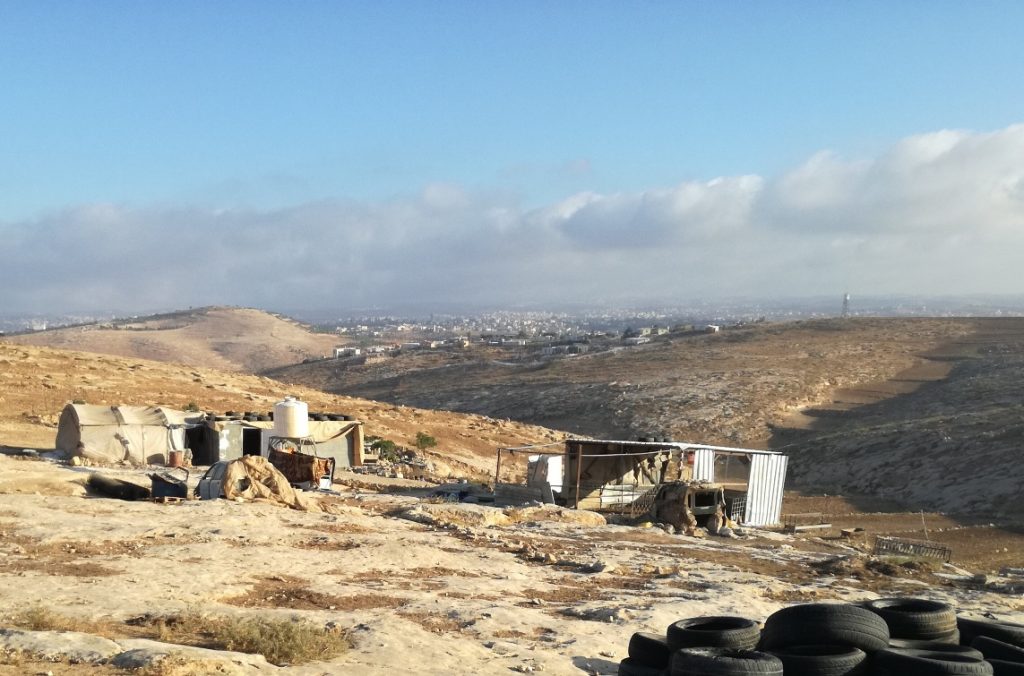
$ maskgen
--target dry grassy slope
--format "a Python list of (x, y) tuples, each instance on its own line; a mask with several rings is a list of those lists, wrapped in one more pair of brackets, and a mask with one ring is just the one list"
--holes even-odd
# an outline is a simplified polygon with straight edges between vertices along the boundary
[(214, 307), (182, 312), (149, 319), (144, 318), (120, 328), (103, 328), (99, 325), (58, 329), (12, 337), (10, 342), (109, 354), (128, 358), (147, 359), (195, 366), (254, 373), (330, 353), (339, 340), (334, 336), (312, 333), (298, 323), (255, 309)]
[(787, 443), (786, 452), (792, 456), (789, 473), (794, 483), (832, 492), (855, 492), (893, 498), (922, 508), (953, 512), (984, 512), (1017, 519), (1024, 517), (1024, 462), (1024, 319), (995, 319), (975, 321), (976, 332), (947, 345), (932, 358), (954, 365), (946, 378), (923, 383), (916, 391), (844, 411), (832, 406), (806, 412), (817, 421), (802, 431), (778, 429), (778, 436)]
[(918, 354), (973, 330), (971, 320), (925, 319), (856, 319), (811, 321), (750, 326), (713, 335), (675, 339), (633, 348), (513, 367), (493, 361), (449, 365), (356, 384), (329, 362), (293, 366), (274, 373), (330, 391), (430, 408), (472, 412), (515, 419), (600, 437), (629, 437), (647, 433), (670, 434), (677, 439), (715, 443), (760, 445), (768, 442), (772, 426), (783, 422), (790, 411), (825, 400), (838, 388), (889, 378), (919, 361)]
[(453, 467), (455, 472), (492, 470), (496, 446), (547, 442), (563, 438), (560, 433), (530, 425), (489, 419), (479, 416), (417, 409), (333, 395), (256, 376), (142, 360), (5, 343), (0, 343), (0, 444), (18, 447), (53, 448), (59, 413), (65, 404), (77, 399), (96, 404), (166, 405), (180, 409), (193, 401), (204, 410), (268, 410), (287, 393), (297, 395), (314, 410), (348, 413), (365, 422), (367, 434), (383, 436), (411, 448), (417, 431), (426, 431), (439, 441), (435, 456)]

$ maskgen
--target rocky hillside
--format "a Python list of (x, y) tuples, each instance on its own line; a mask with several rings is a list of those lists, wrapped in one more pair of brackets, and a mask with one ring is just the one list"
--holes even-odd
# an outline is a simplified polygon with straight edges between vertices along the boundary
[(337, 343), (337, 336), (313, 333), (297, 322), (256, 309), (212, 307), (132, 320), (56, 329), (10, 337), (9, 341), (24, 344), (100, 353), (135, 359), (147, 359), (192, 366), (253, 373), (329, 354)]
[(1021, 461), (1024, 432), (1024, 319), (994, 319), (976, 321), (976, 331), (929, 355), (932, 361), (952, 366), (947, 377), (923, 382), (915, 390), (874, 403), (853, 407), (830, 403), (804, 412), (813, 421), (802, 430), (779, 428), (774, 443), (792, 456), (790, 474), (793, 484), (832, 492), (849, 491), (889, 498), (933, 510), (984, 512), (1009, 518), (1024, 518), (1024, 465)]
[(600, 353), (512, 364), (501, 360), (402, 356), (388, 362), (350, 368), (333, 361), (299, 365), (273, 372), (279, 377), (335, 392), (427, 408), (470, 412), (523, 421), (594, 436), (618, 438), (652, 434), (708, 443), (759, 445), (769, 442), (772, 427), (783, 423), (792, 410), (830, 400), (834, 390), (887, 379), (920, 362), (923, 352), (973, 331), (971, 320), (923, 319), (850, 319), (754, 325), (707, 335), (683, 337)]

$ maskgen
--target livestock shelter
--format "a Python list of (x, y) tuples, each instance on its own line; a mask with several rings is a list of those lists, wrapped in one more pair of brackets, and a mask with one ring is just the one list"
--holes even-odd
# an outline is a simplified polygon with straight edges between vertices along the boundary
[(119, 406), (107, 406), (80, 404), (68, 404), (61, 412), (55, 446), (66, 453), (105, 463), (154, 464), (167, 464), (169, 451), (187, 448), (186, 429), (198, 427), (202, 423), (203, 413), (192, 413), (161, 407)]
[[(189, 433), (194, 463), (206, 465), (225, 460), (231, 460), (247, 455), (269, 456), (271, 441), (275, 436), (273, 421), (212, 418), (206, 420), (200, 428)], [(303, 438), (300, 452), (335, 459), (335, 470), (363, 465), (362, 453), (364, 438), (363, 423), (355, 420), (321, 421), (309, 420), (308, 425), (308, 437)]]
[[(539, 447), (499, 448), (496, 472), (496, 498), (499, 493), (530, 499), (549, 496), (557, 503), (577, 508), (638, 514), (648, 510), (660, 485), (667, 482), (682, 481), (701, 481), (723, 486), (731, 518), (753, 526), (773, 525), (779, 522), (788, 457), (773, 451), (714, 446), (684, 442), (665, 442), (569, 439), (560, 453), (537, 451)], [(525, 453), (530, 456), (527, 486), (516, 488), (499, 484), (502, 452)], [(560, 466), (560, 476), (553, 476), (557, 471), (556, 466)]]

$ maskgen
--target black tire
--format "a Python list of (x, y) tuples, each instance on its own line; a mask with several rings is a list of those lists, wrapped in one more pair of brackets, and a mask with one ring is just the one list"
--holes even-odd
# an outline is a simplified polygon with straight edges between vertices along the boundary
[(971, 647), (980, 651), (986, 659), (993, 659), (1010, 662), (1020, 663), (1024, 663), (1024, 648), (1016, 646), (1010, 643), (985, 636), (978, 636), (971, 642)]
[(997, 659), (993, 659), (988, 661), (992, 665), (995, 676), (1024, 676), (1024, 664), (1021, 663)]
[(873, 612), (857, 606), (845, 604), (804, 604), (787, 607), (776, 612), (766, 620), (758, 649), (772, 650), (798, 645), (839, 645), (859, 648), (869, 654), (887, 647), (889, 639), (888, 627), (883, 619)]
[(946, 636), (956, 629), (956, 616), (954, 607), (946, 603), (916, 598), (885, 598), (866, 602), (864, 606), (884, 619), (893, 638), (932, 640)]
[(664, 669), (650, 666), (639, 662), (633, 658), (627, 658), (619, 662), (617, 674), (620, 676), (662, 676), (666, 673)]
[(924, 647), (916, 646), (903, 647), (895, 646), (891, 646), (887, 650), (908, 654), (914, 654), (922, 652), (951, 655), (958, 655), (977, 660), (982, 660), (986, 658), (981, 651), (973, 647), (950, 644), (921, 642)]
[(912, 648), (923, 649), (930, 649), (934, 646), (953, 645), (960, 645), (960, 635), (959, 630), (955, 629), (949, 634), (942, 637), (930, 640), (922, 640), (895, 638), (890, 638), (890, 647)]
[(667, 628), (667, 643), (671, 651), (693, 647), (705, 647), (728, 648), (738, 650), (749, 650), (757, 646), (760, 633), (757, 623), (747, 618), (727, 616), (707, 616), (679, 620)]
[(777, 657), (762, 652), (747, 650), (736, 650), (725, 648), (685, 648), (673, 653), (670, 676), (783, 676), (783, 664)]
[(992, 666), (988, 662), (971, 657), (957, 654), (905, 649), (901, 650), (883, 650), (876, 653), (873, 659), (874, 673), (880, 676), (896, 675), (931, 676), (989, 676), (993, 674)]
[(1024, 625), (977, 618), (957, 617), (957, 625), (961, 636), (960, 643), (966, 645), (971, 645), (977, 636), (984, 636), (1020, 647), (1024, 647)]
[(867, 654), (858, 648), (843, 646), (809, 645), (805, 646), (793, 646), (771, 652), (783, 662), (785, 676), (848, 676), (867, 673)]
[(669, 647), (665, 636), (646, 632), (637, 632), (632, 635), (628, 647), (628, 655), (630, 659), (641, 664), (662, 669), (668, 668), (672, 652)]

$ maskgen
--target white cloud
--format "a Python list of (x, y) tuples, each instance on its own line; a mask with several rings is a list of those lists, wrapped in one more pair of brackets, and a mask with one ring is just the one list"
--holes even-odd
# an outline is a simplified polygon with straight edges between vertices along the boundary
[(649, 297), (658, 299), (746, 295), (791, 295), (835, 292), (886, 293), (1024, 292), (1024, 157), (1024, 124), (991, 133), (944, 131), (906, 138), (875, 158), (847, 160), (825, 151), (779, 177), (735, 176), (629, 193), (577, 193), (544, 207), (526, 210), (510, 196), (470, 191), (456, 185), (434, 183), (415, 196), (378, 202), (324, 201), (275, 210), (138, 208), (107, 204), (81, 205), (28, 221), (0, 224), (7, 255), (0, 274), (8, 309), (144, 308), (229, 303), (276, 307), (335, 307), (396, 302), (541, 302)]

